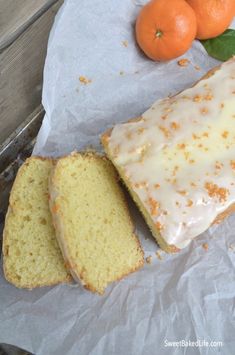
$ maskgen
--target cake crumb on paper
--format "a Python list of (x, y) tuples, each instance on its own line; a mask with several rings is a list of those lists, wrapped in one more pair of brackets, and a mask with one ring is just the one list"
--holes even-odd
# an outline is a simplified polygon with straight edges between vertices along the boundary
[(145, 261), (146, 259), (146, 263), (151, 264), (152, 262), (152, 257), (150, 254), (148, 257), (146, 257)]
[(92, 80), (85, 77), (85, 76), (81, 76), (80, 75), (79, 80), (82, 84), (86, 85), (92, 82)]
[(229, 250), (232, 251), (234, 251), (235, 249), (235, 245), (231, 244), (229, 246)]
[(200, 66), (196, 65), (194, 66), (195, 70), (199, 70), (197, 71), (201, 70)]
[(128, 42), (129, 41), (125, 40), (123, 42), (122, 40), (122, 44), (124, 47), (128, 47)]
[(163, 260), (163, 258), (160, 252), (161, 251), (156, 251), (156, 253), (155, 253), (157, 258), (160, 260)]
[(185, 58), (180, 60), (176, 63), (180, 66), (183, 67), (189, 66), (187, 65), (190, 63), (189, 59)]
[(208, 243), (203, 243), (202, 246), (206, 252), (207, 250), (208, 252), (208, 247), (209, 249)]

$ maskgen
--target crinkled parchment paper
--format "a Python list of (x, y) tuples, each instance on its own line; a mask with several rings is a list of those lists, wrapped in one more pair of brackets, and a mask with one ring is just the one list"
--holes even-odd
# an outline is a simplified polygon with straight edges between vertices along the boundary
[[(219, 226), (214, 226), (206, 233), (192, 242), (190, 246), (177, 255), (167, 255), (160, 251), (160, 256), (155, 254), (158, 249), (137, 209), (130, 200), (131, 209), (146, 257), (152, 254), (152, 263), (147, 265), (140, 271), (109, 287), (103, 297), (88, 292), (78, 285), (66, 285), (29, 291), (16, 289), (4, 280), (2, 267), (0, 271), (0, 342), (18, 345), (38, 355), (73, 355), (121, 354), (125, 355), (154, 354), (234, 354), (235, 342), (235, 217), (231, 217)], [(91, 145), (100, 150), (99, 134), (115, 123), (140, 115), (158, 98), (171, 94), (190, 86), (218, 62), (209, 57), (199, 43), (195, 42), (192, 49), (182, 57), (190, 59), (188, 67), (179, 67), (176, 61), (160, 64), (146, 59), (138, 49), (134, 39), (134, 24), (137, 13), (146, 0), (66, 0), (56, 18), (50, 37), (44, 73), (43, 102), (46, 114), (34, 152), (41, 155), (56, 156)], [(223, 347), (169, 347), (169, 341), (223, 341)], [(85, 84), (80, 81), (81, 76), (92, 82)]]

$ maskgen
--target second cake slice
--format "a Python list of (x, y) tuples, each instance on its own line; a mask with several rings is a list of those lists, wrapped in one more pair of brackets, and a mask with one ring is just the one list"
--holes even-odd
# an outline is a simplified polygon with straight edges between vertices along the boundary
[(49, 188), (50, 194), (50, 205), (56, 230), (57, 238), (65, 259), (73, 277), (78, 280), (87, 288), (94, 292), (103, 293), (108, 283), (115, 281), (136, 270), (143, 265), (143, 252), (133, 231), (133, 227), (123, 193), (117, 181), (117, 175), (111, 163), (105, 158), (92, 153), (86, 154), (73, 153), (72, 155), (59, 159), (52, 175)]

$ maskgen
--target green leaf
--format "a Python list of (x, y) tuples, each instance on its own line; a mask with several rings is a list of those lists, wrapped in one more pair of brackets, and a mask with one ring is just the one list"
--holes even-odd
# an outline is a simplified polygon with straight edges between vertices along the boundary
[(229, 29), (219, 36), (218, 37), (206, 40), (202, 40), (201, 42), (210, 56), (221, 61), (226, 61), (234, 55), (235, 55), (235, 30), (231, 29)]

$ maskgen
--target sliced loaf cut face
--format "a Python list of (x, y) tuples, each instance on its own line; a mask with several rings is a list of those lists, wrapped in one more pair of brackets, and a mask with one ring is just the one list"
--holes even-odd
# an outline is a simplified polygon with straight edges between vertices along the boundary
[(19, 170), (12, 189), (10, 197), (9, 206), (5, 222), (5, 226), (3, 234), (3, 255), (4, 271), (6, 279), (11, 283), (20, 288), (33, 288), (43, 286), (47, 286), (72, 281), (71, 276), (65, 267), (65, 264), (57, 242), (50, 212), (49, 207), (48, 180), (54, 164), (53, 160), (36, 157), (30, 157)]
[(82, 154), (74, 153), (58, 160), (50, 181), (50, 205), (56, 229), (58, 241), (67, 264), (74, 279), (81, 282), (88, 290), (102, 294), (109, 283), (118, 280), (143, 266), (143, 252), (134, 231), (133, 226), (123, 192), (120, 187), (115, 169), (107, 158), (91, 153)]

